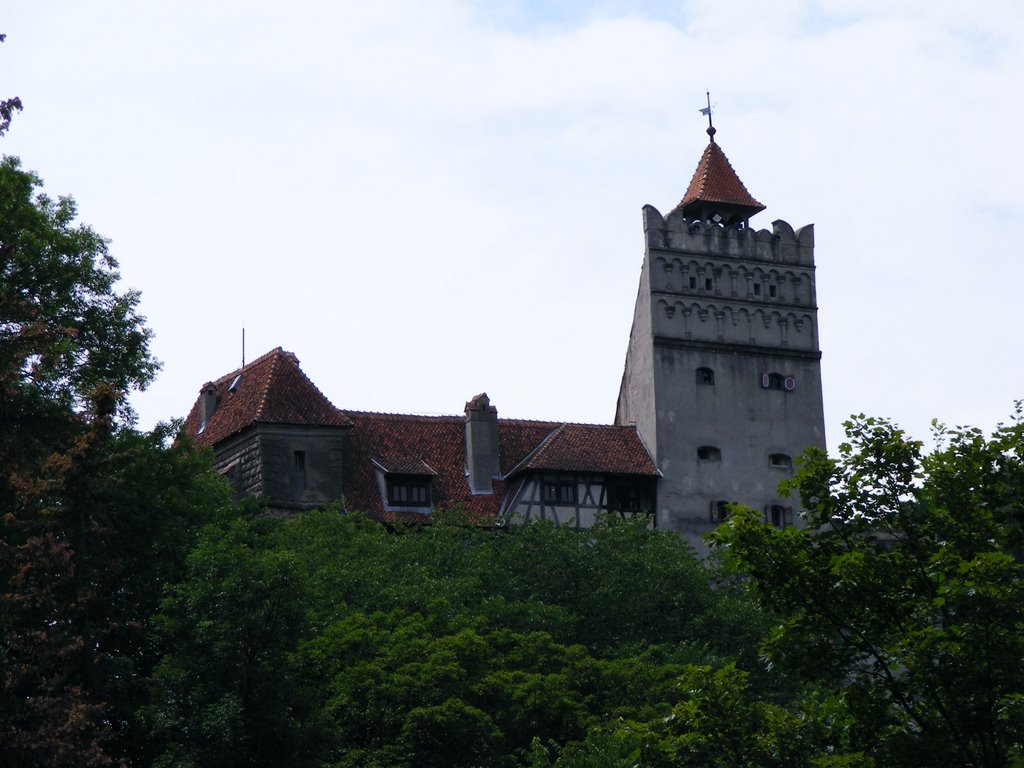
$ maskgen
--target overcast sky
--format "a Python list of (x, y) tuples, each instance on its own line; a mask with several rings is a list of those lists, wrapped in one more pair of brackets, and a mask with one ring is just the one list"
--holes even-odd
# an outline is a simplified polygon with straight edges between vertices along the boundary
[(296, 353), (305, 371), (335, 405), (350, 410), (458, 414), (469, 397), (486, 390), (502, 416), (601, 423), (613, 420), (643, 253), (641, 207), (649, 202), (665, 214), (679, 202), (706, 144), (705, 89), (711, 90), (718, 141), (752, 195), (768, 207), (750, 223), (769, 230), (774, 219), (815, 226), (819, 323), (829, 448), (837, 446), (843, 420), (856, 411), (890, 417), (924, 440), (932, 418), (992, 428), (1024, 394), (1021, 293), (1024, 282), (1024, 150), (1024, 5), (1018, 1), (885, 0), (632, 2), (423, 2), (34, 0), (7, 4), (1, 24), (0, 97), (20, 96), (25, 105), (0, 148), (43, 176), (48, 193), (75, 196), (82, 220), (110, 239), (126, 286), (139, 289), (163, 371), (148, 391), (133, 398), (143, 427), (187, 412), (202, 384), (239, 366), (243, 323), (249, 360), (278, 345)]

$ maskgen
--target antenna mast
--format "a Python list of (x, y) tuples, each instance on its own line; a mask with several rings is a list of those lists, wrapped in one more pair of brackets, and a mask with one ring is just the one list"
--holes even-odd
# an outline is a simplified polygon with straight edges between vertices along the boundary
[(244, 368), (245, 366), (245, 328), (243, 323), (241, 331), (241, 367)]

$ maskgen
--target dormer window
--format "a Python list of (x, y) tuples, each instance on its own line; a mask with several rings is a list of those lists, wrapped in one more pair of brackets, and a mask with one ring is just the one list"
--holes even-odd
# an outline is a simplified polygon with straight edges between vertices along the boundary
[(386, 478), (388, 504), (392, 506), (417, 507), (430, 507), (431, 503), (430, 484), (430, 477), (394, 475)]

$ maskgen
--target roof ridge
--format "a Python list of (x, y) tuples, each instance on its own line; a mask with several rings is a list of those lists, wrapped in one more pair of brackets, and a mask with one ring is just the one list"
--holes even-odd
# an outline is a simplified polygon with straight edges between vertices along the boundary
[(392, 412), (364, 411), (349, 409), (339, 409), (343, 414), (351, 416), (363, 416), (393, 418), (418, 419), (427, 420), (455, 420), (464, 421), (466, 416), (455, 414), (412, 414)]
[(231, 380), (237, 375), (241, 374), (253, 367), (263, 362), (277, 353), (286, 353), (282, 347), (278, 346), (260, 356), (241, 367), (237, 368), (213, 381), (214, 384), (219, 384)]
[(284, 350), (279, 346), (263, 357), (272, 356), (271, 367), (264, 383), (263, 390), (260, 396), (259, 402), (253, 414), (253, 421), (259, 421), (263, 415), (268, 400), (270, 389), (278, 370), (278, 365)]

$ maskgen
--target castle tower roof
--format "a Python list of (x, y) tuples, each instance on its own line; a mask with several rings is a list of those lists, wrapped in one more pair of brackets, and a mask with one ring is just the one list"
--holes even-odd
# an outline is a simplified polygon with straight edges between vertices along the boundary
[(745, 221), (766, 207), (752, 197), (734, 170), (725, 154), (714, 139), (715, 128), (708, 127), (710, 141), (701, 158), (687, 190), (677, 208), (689, 218), (697, 218), (727, 225)]
[(298, 359), (294, 354), (277, 347), (243, 367), (206, 384), (184, 423), (184, 430), (201, 445), (212, 446), (256, 422), (312, 426), (343, 427), (351, 425), (351, 421), (324, 396), (301, 370)]

